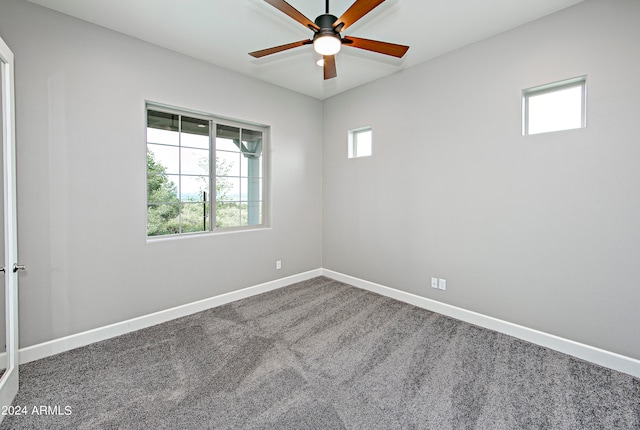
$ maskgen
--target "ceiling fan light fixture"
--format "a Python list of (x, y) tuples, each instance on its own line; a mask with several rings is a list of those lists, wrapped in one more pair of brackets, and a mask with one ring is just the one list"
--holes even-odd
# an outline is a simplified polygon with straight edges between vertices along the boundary
[(325, 56), (334, 55), (340, 51), (341, 45), (342, 43), (340, 39), (337, 35), (325, 35), (319, 35), (313, 39), (314, 50), (319, 54)]
[(341, 33), (386, 0), (356, 0), (339, 18), (329, 13), (329, 0), (326, 0), (326, 12), (316, 18), (313, 22), (303, 14), (296, 9), (285, 0), (263, 0), (268, 3), (308, 29), (312, 30), (314, 34), (311, 40), (303, 40), (248, 53), (255, 58), (260, 58), (264, 56), (311, 44), (315, 45), (314, 50), (324, 58), (316, 63), (324, 69), (324, 81), (337, 77), (335, 54), (339, 52), (343, 43), (352, 47), (400, 58), (404, 56), (409, 47), (407, 46), (350, 36), (342, 38)]

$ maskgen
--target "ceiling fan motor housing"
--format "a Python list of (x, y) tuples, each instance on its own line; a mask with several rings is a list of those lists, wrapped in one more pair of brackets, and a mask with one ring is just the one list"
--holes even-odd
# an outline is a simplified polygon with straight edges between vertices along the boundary
[(314, 41), (317, 37), (328, 36), (334, 36), (340, 38), (339, 32), (335, 29), (333, 25), (338, 19), (336, 16), (329, 14), (325, 14), (318, 16), (315, 20), (315, 24), (320, 28), (314, 36)]

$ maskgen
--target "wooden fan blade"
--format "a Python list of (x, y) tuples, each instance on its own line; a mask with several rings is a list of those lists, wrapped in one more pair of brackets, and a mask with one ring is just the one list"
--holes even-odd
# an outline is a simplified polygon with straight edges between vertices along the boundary
[(344, 38), (343, 39), (343, 44), (354, 47), (370, 51), (392, 56), (399, 58), (403, 57), (409, 48), (408, 46), (373, 40), (349, 36)]
[(326, 80), (334, 78), (337, 76), (337, 73), (335, 61), (335, 57), (334, 55), (330, 55), (328, 56), (323, 56), (324, 62), (324, 80)]
[(260, 58), (264, 56), (276, 53), (304, 45), (310, 44), (313, 42), (310, 40), (304, 40), (300, 41), (287, 44), (265, 49), (248, 53), (252, 56), (256, 58)]
[(268, 3), (306, 27), (316, 31), (320, 29), (314, 22), (310, 20), (304, 15), (292, 6), (283, 0), (264, 0)]
[(342, 31), (357, 21), (376, 7), (386, 0), (356, 0), (352, 5), (339, 19), (335, 21), (334, 28), (341, 24), (343, 24), (339, 31)]

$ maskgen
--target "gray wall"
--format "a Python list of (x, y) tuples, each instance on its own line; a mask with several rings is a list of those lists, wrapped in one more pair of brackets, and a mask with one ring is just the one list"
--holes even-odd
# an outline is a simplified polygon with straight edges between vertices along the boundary
[[(640, 223), (639, 162), (640, 140), (637, 133), (640, 63), (638, 52), (640, 3), (632, 0), (590, 1), (322, 102), (247, 78), (19, 0), (0, 0), (0, 34), (16, 55), (20, 259), (30, 267), (20, 278), (21, 343), (23, 347), (316, 268), (321, 266), (640, 359)], [(268, 230), (148, 243), (145, 238), (144, 99), (272, 126), (272, 228)], [(520, 136), (520, 92), (523, 88), (584, 74), (588, 75), (588, 129), (525, 137)], [(346, 129), (370, 124), (374, 130), (374, 157), (346, 160)], [(430, 276), (448, 279), (446, 293), (429, 288)], [(274, 260), (283, 260), (283, 270), (275, 271)]]
[[(638, 126), (640, 115), (640, 48), (640, 2), (632, 0), (586, 2), (375, 82), (325, 100), (323, 108), (323, 267), (640, 359), (640, 137)], [(588, 128), (526, 137), (521, 136), (521, 89), (588, 74)], [(369, 158), (347, 160), (347, 129), (371, 124), (374, 134), (374, 155)], [(447, 291), (432, 290), (429, 285), (431, 276), (448, 279)]]
[[(20, 261), (29, 266), (20, 278), (20, 346), (24, 347), (260, 283), (321, 267), (321, 144), (320, 101), (233, 73), (22, 1), (4, 0), (0, 1), (0, 35), (14, 52), (16, 68)], [(149, 100), (271, 126), (272, 204), (272, 228), (267, 230), (146, 243), (145, 125), (144, 100)], [(275, 259), (282, 259), (283, 270), (275, 271)]]

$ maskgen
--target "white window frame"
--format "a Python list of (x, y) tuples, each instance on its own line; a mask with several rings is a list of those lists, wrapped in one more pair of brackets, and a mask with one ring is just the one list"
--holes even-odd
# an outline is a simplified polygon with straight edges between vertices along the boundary
[[(148, 241), (159, 240), (169, 238), (187, 237), (196, 235), (217, 234), (231, 232), (256, 230), (270, 227), (269, 179), (270, 175), (268, 150), (270, 134), (270, 127), (262, 124), (224, 118), (210, 114), (165, 105), (146, 101), (145, 108), (145, 153), (148, 144), (146, 134), (148, 115), (148, 111), (155, 111), (169, 114), (182, 115), (187, 117), (209, 121), (210, 144), (209, 149), (209, 209), (208, 213), (209, 221), (209, 230), (193, 232), (183, 232), (150, 236), (148, 234), (148, 194), (145, 199), (146, 236)], [(216, 227), (216, 182), (218, 178), (216, 172), (216, 133), (217, 125), (223, 125), (262, 133), (261, 171), (261, 224), (227, 227)], [(145, 173), (146, 183), (148, 183), (146, 163), (145, 161)]]
[[(373, 155), (373, 131), (371, 126), (365, 126), (363, 127), (356, 128), (348, 131), (348, 158), (359, 158), (371, 156)], [(371, 133), (371, 148), (370, 152), (362, 155), (358, 153), (358, 136), (366, 132)]]
[(532, 135), (529, 131), (529, 119), (530, 115), (529, 102), (530, 97), (551, 93), (577, 87), (581, 87), (581, 123), (579, 127), (556, 129), (535, 133), (532, 134), (540, 134), (560, 131), (580, 129), (586, 127), (587, 95), (586, 75), (529, 88), (522, 91), (522, 136)]

